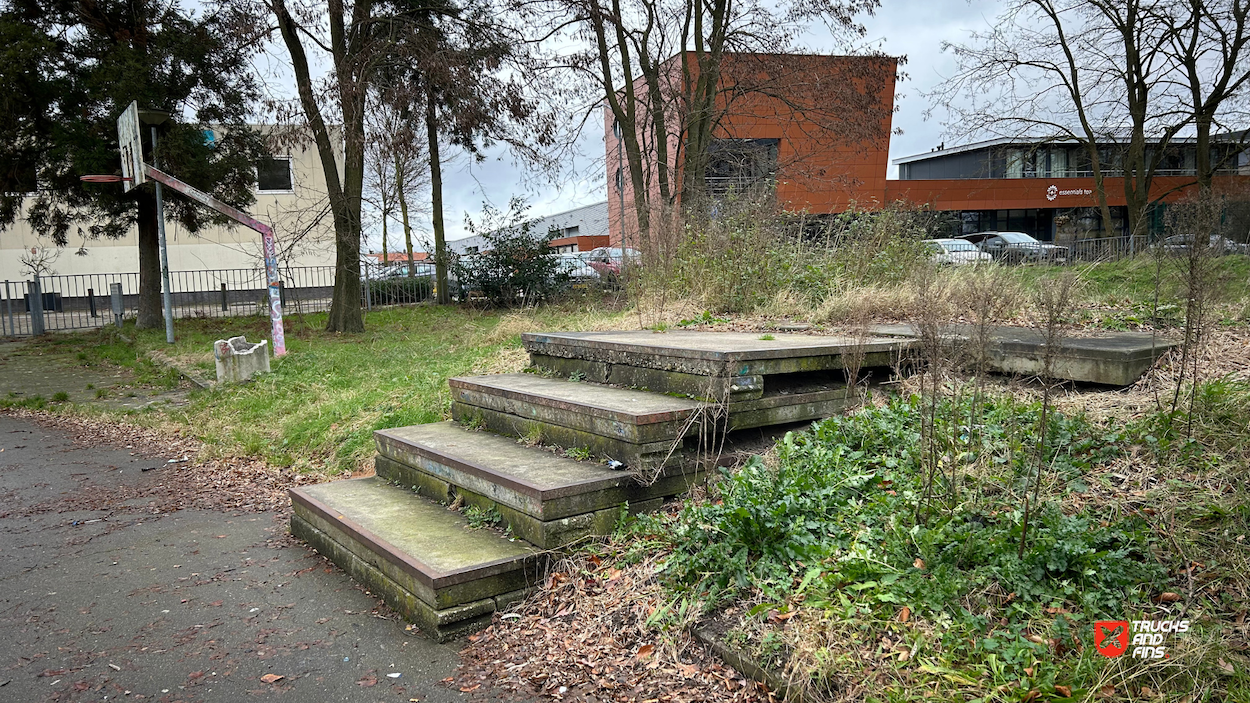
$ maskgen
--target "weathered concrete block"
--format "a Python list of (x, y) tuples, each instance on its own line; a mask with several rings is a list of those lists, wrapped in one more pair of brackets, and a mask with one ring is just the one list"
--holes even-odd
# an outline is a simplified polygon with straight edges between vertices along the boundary
[(431, 637), (441, 642), (482, 629), (490, 624), (492, 614), (497, 608), (498, 599), (525, 591), (514, 591), (501, 596), (441, 609), (433, 608), (373, 565), (360, 558), (349, 549), (335, 541), (328, 533), (316, 528), (297, 513), (292, 516), (291, 531), (294, 536), (308, 543), (311, 547), (344, 570), (348, 575), (382, 597), (385, 602)]
[(218, 383), (236, 383), (248, 380), (258, 373), (266, 373), (270, 371), (267, 339), (254, 344), (247, 342), (244, 336), (237, 336), (224, 340), (219, 340), (214, 343), (214, 353)]

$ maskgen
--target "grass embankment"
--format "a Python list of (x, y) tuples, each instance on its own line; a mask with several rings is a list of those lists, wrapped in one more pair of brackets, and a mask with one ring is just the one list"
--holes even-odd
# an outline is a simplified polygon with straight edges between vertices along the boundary
[[(130, 414), (129, 421), (178, 426), (204, 442), (211, 452), (259, 456), (275, 464), (330, 472), (351, 471), (372, 456), (372, 430), (437, 421), (447, 416), (450, 400), (447, 378), (476, 371), (514, 370), (525, 362), (518, 343), (521, 331), (602, 326), (614, 317), (611, 313), (556, 307), (523, 313), (480, 312), (469, 309), (420, 306), (370, 312), (364, 335), (337, 335), (324, 332), (324, 314), (293, 316), (286, 319), (287, 357), (273, 360), (273, 372), (245, 384), (190, 391), (185, 405), (159, 406)], [(106, 329), (72, 334), (55, 334), (31, 342), (34, 351), (88, 366), (121, 367), (131, 370), (136, 384), (172, 388), (178, 385), (178, 374), (149, 360), (148, 353), (157, 350), (208, 379), (215, 378), (212, 343), (227, 336), (245, 335), (250, 339), (269, 338), (267, 318), (178, 320), (175, 345), (167, 345), (163, 330)], [(9, 400), (1, 403), (43, 406), (44, 399)], [(78, 407), (82, 410), (111, 414), (113, 409)]]
[[(1192, 437), (1184, 439), (1189, 416), (1159, 413), (1128, 421), (1091, 421), (1079, 415), (1052, 416), (1040, 498), (1023, 541), (1023, 506), (1035, 466), (1038, 405), (1002, 398), (988, 404), (974, 421), (971, 407), (945, 402), (938, 410), (936, 431), (942, 463), (933, 495), (926, 500), (921, 404), (901, 398), (788, 436), (768, 460), (755, 460), (717, 485), (708, 500), (689, 503), (680, 512), (640, 520), (626, 552), (639, 553), (638, 540), (669, 554), (660, 572), (681, 612), (713, 612), (728, 640), (790, 676), (795, 684), (818, 697), (907, 700), (1151, 699), (1244, 700), (1250, 692), (1244, 626), (1250, 586), (1250, 508), (1245, 483), (1250, 402), (1250, 382), (1215, 381), (1200, 391)], [(1094, 650), (1095, 620), (1175, 619), (1194, 622), (1188, 634), (1164, 636), (1168, 659), (1105, 658)]]

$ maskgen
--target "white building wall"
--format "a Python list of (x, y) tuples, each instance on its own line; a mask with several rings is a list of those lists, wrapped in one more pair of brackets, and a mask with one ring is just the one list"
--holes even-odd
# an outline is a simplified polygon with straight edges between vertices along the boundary
[[(334, 264), (334, 233), (320, 160), (313, 145), (280, 150), (274, 155), (291, 159), (293, 188), (286, 192), (259, 192), (249, 211), (256, 218), (273, 226), (278, 240), (281, 266), (325, 266)], [(21, 260), (33, 250), (51, 258), (49, 265), (53, 274), (134, 273), (138, 271), (137, 229), (116, 240), (75, 238), (72, 227), (68, 244), (58, 249), (49, 239), (38, 237), (21, 217), (9, 228), (0, 232), (0, 280), (26, 280), (31, 276)], [(167, 221), (166, 230), (171, 271), (218, 269), (263, 269), (260, 234), (245, 227), (211, 227), (193, 235), (173, 221)], [(178, 197), (166, 189), (166, 198)]]

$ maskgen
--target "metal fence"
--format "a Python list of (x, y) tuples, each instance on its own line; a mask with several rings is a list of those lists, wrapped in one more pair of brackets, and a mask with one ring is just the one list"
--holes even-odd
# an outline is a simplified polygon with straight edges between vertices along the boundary
[(1124, 236), (1107, 237), (1078, 240), (1062, 244), (1070, 249), (1069, 261), (1086, 262), (1112, 261), (1131, 257), (1151, 250), (1149, 237), (1141, 236), (1134, 237)]
[[(0, 282), (0, 337), (23, 336), (51, 331), (95, 328), (114, 323), (112, 287), (119, 287), (120, 309), (124, 317), (133, 319), (137, 312), (139, 296), (139, 273), (111, 273), (37, 276), (29, 280)], [(171, 302), (175, 318), (233, 317), (268, 314), (266, 282), (264, 268), (185, 271), (170, 271)], [(411, 278), (404, 271), (367, 264), (362, 266), (362, 306), (368, 309), (382, 306), (416, 303), (431, 298), (433, 273), (417, 270)], [(281, 268), (281, 291), (284, 314), (298, 314), (329, 310), (334, 288), (335, 267), (331, 266)]]

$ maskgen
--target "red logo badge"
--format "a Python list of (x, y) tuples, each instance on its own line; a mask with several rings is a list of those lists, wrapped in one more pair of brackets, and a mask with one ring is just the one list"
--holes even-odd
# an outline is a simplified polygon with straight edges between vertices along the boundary
[(1095, 621), (1095, 646), (1098, 652), (1107, 657), (1112, 658), (1120, 656), (1127, 650), (1129, 641), (1129, 621), (1119, 620), (1121, 621)]

